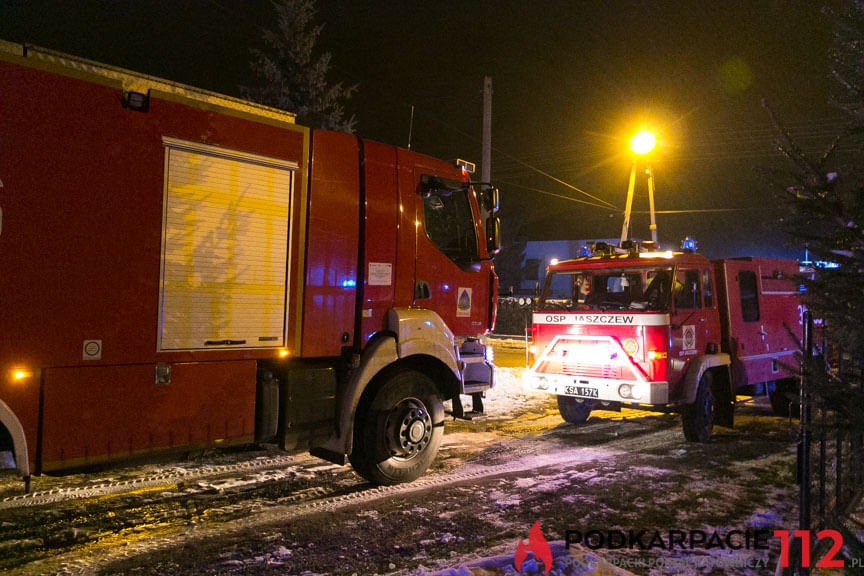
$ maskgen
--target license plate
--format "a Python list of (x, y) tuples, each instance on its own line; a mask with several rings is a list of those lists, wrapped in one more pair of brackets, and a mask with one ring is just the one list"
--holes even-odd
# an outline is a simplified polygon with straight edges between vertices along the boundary
[(599, 398), (599, 393), (597, 388), (580, 386), (566, 386), (565, 390), (567, 395), (573, 395), (582, 397), (595, 398)]

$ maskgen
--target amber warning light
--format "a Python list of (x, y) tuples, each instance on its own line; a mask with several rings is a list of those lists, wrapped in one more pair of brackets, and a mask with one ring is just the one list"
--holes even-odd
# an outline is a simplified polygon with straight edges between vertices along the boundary
[(33, 377), (33, 372), (29, 370), (23, 369), (16, 369), (12, 371), (12, 377), (14, 381), (18, 381)]
[(475, 163), (466, 160), (460, 159), (456, 159), (456, 165), (462, 169), (464, 173), (472, 174), (476, 171), (476, 167)]

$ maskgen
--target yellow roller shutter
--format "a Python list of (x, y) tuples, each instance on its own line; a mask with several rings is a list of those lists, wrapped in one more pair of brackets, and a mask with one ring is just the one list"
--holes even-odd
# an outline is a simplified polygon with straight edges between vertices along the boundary
[(159, 350), (198, 350), (202, 349), (279, 347), (285, 345), (285, 323), (288, 298), (287, 276), (290, 232), (290, 210), (296, 164), (166, 138), (166, 166), (160, 311)]

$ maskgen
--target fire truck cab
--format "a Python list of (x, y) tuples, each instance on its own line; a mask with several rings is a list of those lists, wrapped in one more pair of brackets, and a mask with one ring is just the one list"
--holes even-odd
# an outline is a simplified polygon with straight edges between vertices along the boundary
[[(779, 314), (779, 308), (797, 313), (797, 298), (784, 288), (784, 300), (774, 312), (775, 321), (758, 323), (758, 313), (746, 306), (758, 306), (758, 298), (774, 296), (760, 287), (769, 281), (792, 280), (788, 271), (759, 271), (773, 261), (753, 259), (712, 262), (697, 253), (610, 251), (550, 265), (533, 317), (533, 348), (535, 360), (525, 377), (525, 389), (555, 394), (562, 417), (569, 423), (585, 423), (593, 409), (618, 410), (623, 404), (681, 413), (685, 438), (702, 443), (709, 439), (714, 424), (732, 426), (736, 390), (743, 386), (770, 382), (773, 390), (778, 379), (789, 376), (779, 359), (794, 352), (795, 342), (781, 326), (790, 322)], [(743, 334), (755, 331), (761, 347), (746, 343)], [(751, 293), (757, 303), (741, 298)], [(773, 372), (764, 373), (765, 362)], [(748, 315), (739, 321), (743, 309)]]

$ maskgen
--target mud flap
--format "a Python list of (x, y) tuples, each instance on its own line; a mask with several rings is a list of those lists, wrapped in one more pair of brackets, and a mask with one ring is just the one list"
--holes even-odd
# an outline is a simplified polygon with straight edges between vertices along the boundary
[(472, 420), (485, 414), (483, 403), (483, 392), (476, 392), (471, 394), (472, 402), (472, 410), (469, 412), (465, 412), (460, 396), (456, 395), (452, 400), (452, 410), (451, 414), (454, 419)]
[(274, 441), (276, 437), (278, 425), (279, 393), (279, 382), (270, 371), (259, 370), (257, 375), (256, 392), (255, 427), (255, 443), (266, 443)]

